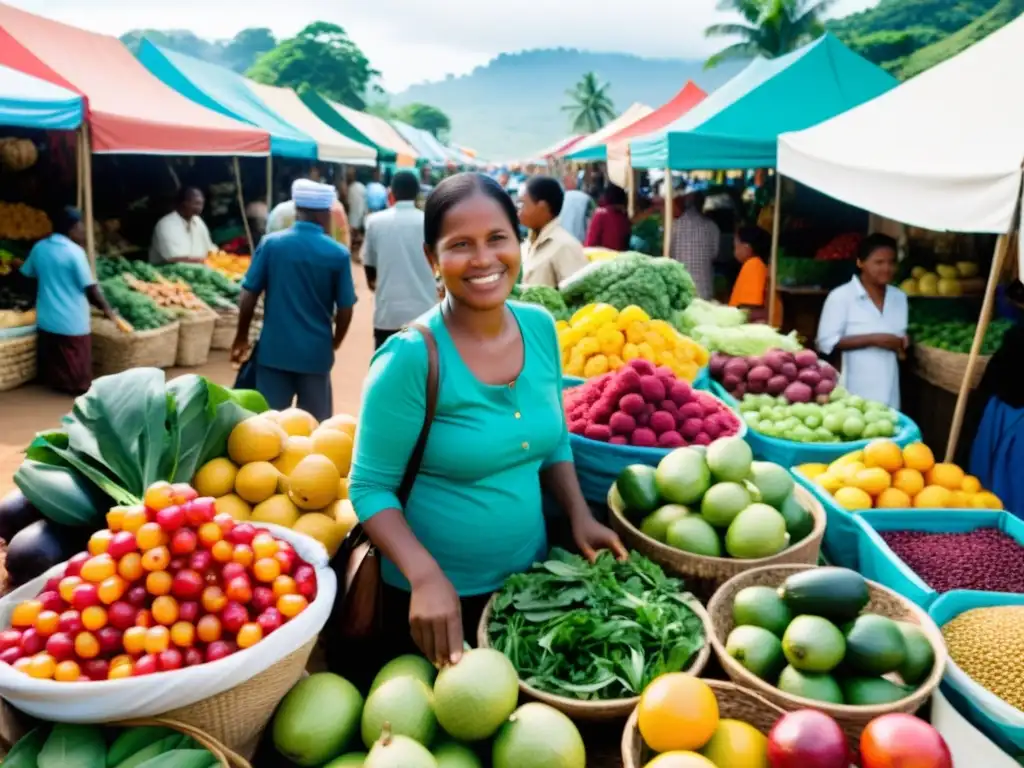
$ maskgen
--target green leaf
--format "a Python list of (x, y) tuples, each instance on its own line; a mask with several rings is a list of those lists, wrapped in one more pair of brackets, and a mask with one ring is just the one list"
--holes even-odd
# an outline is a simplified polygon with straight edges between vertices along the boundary
[(155, 758), (178, 748), (182, 740), (182, 734), (175, 732), (170, 732), (167, 736), (151, 742), (122, 761), (116, 764), (116, 768), (138, 768)]
[(204, 749), (177, 749), (147, 760), (136, 768), (213, 768), (219, 765), (217, 758), (210, 752)]
[(29, 732), (16, 742), (2, 762), (3, 768), (37, 768), (39, 755), (47, 739), (47, 727), (37, 727)]
[(97, 524), (110, 506), (108, 499), (103, 499), (101, 494), (79, 474), (65, 464), (59, 464), (26, 458), (15, 472), (14, 482), (26, 497), (45, 517), (57, 523), (72, 526), (91, 526)]
[(67, 433), (60, 430), (38, 433), (26, 451), (26, 456), (48, 463), (53, 463), (51, 454), (55, 455), (117, 503), (121, 505), (132, 505), (140, 503), (139, 498), (130, 493), (84, 457), (71, 450)]
[(157, 726), (144, 726), (124, 729), (117, 737), (107, 752), (106, 761), (106, 767), (111, 768), (120, 764), (139, 751), (151, 744), (171, 736), (180, 735), (175, 731), (169, 728)]
[(38, 768), (97, 768), (105, 764), (106, 746), (100, 729), (94, 726), (59, 723), (55, 724), (38, 757), (37, 764)]
[(201, 376), (191, 374), (176, 378), (167, 384), (167, 392), (172, 402), (171, 410), (176, 416), (171, 430), (175, 443), (171, 451), (177, 462), (169, 474), (173, 482), (188, 482), (194, 476), (210, 424), (215, 415), (215, 407), (211, 407), (209, 382)]

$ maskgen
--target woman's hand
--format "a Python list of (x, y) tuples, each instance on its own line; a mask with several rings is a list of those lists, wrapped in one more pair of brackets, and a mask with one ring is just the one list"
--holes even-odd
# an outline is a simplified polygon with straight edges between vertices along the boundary
[(590, 514), (574, 521), (572, 525), (573, 538), (580, 551), (589, 562), (595, 562), (599, 550), (610, 550), (618, 560), (625, 560), (628, 556), (628, 552), (615, 532), (609, 528), (596, 521)]
[(463, 629), (459, 597), (451, 583), (439, 569), (422, 581), (412, 585), (409, 620), (412, 638), (426, 658), (439, 667), (457, 663), (461, 658), (463, 650)]

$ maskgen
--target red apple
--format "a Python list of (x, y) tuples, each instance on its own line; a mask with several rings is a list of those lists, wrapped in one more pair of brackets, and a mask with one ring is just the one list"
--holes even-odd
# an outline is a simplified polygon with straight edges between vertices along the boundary
[(47, 590), (39, 594), (37, 598), (42, 604), (43, 610), (54, 611), (52, 612), (60, 613), (66, 610), (66, 606), (58, 591), (53, 591)]
[(52, 591), (59, 592), (59, 585), (62, 577), (55, 577), (48, 579), (45, 583), (43, 588), (43, 592)]
[(223, 567), (221, 571), (221, 577), (226, 584), (238, 577), (247, 577), (247, 572), (245, 566), (235, 562), (228, 562)]
[(21, 640), (21, 631), (14, 629), (11, 629), (0, 632), (0, 653), (14, 647), (19, 647)]
[(183, 658), (184, 667), (189, 667), (198, 665), (204, 663), (204, 655), (202, 651), (194, 647), (192, 647), (185, 650)]
[(33, 655), (42, 651), (46, 644), (46, 639), (34, 628), (31, 627), (24, 630), (21, 637), (20, 648), (24, 655)]
[(122, 647), (122, 631), (112, 626), (108, 625), (100, 629), (95, 633), (100, 645), (101, 653), (108, 655), (113, 655), (121, 651)]
[(91, 606), (100, 604), (97, 585), (89, 583), (84, 583), (75, 587), (72, 593), (72, 605), (76, 610), (81, 611)]
[(92, 557), (89, 552), (80, 552), (70, 558), (67, 562), (64, 574), (65, 577), (72, 576), (79, 576), (83, 565), (87, 561)]
[(256, 620), (261, 627), (265, 636), (279, 628), (284, 622), (283, 617), (275, 607), (270, 607), (263, 611)]
[(226, 641), (218, 640), (209, 644), (206, 650), (205, 659), (206, 662), (214, 662), (233, 654), (232, 645)]
[(314, 597), (316, 593), (316, 576), (314, 568), (308, 564), (304, 564), (296, 566), (293, 576), (297, 586), (299, 593), (311, 601)]
[(297, 557), (294, 550), (286, 549), (279, 549), (274, 555), (274, 559), (277, 560), (281, 567), (281, 572), (289, 575), (294, 567)]
[(172, 503), (180, 505), (191, 502), (198, 497), (198, 492), (187, 483), (176, 483), (170, 486), (170, 494)]
[(133, 671), (133, 676), (142, 676), (156, 673), (159, 669), (157, 656), (151, 654), (147, 654), (140, 657), (135, 663)]
[(184, 601), (179, 604), (179, 621), (186, 621), (194, 624), (197, 620), (199, 616), (199, 611), (200, 607), (198, 602), (194, 601)]
[(235, 520), (229, 513), (217, 513), (213, 518), (213, 522), (218, 525), (222, 532), (226, 535), (232, 531), (236, 524)]
[(138, 608), (123, 600), (114, 602), (107, 610), (108, 621), (111, 626), (120, 630), (124, 630), (134, 626), (138, 612)]
[(191, 569), (203, 574), (210, 570), (213, 563), (213, 559), (211, 553), (206, 550), (198, 550), (192, 554), (189, 564)]
[(57, 632), (49, 637), (46, 643), (45, 650), (58, 661), (70, 659), (74, 656), (74, 642), (73, 635), (65, 632)]
[(840, 726), (829, 716), (815, 710), (799, 710), (786, 714), (776, 722), (768, 737), (768, 761), (771, 768), (848, 768), (851, 762), (847, 740)]
[(861, 735), (860, 749), (863, 768), (899, 768), (912, 763), (916, 768), (952, 768), (953, 763), (950, 751), (942, 736), (929, 724), (910, 714), (893, 713), (878, 717), (868, 723)]
[(60, 632), (68, 633), (73, 636), (84, 630), (84, 628), (79, 611), (75, 610), (66, 610), (60, 615), (59, 619), (58, 628)]
[(183, 507), (175, 505), (157, 511), (155, 520), (160, 527), (167, 533), (173, 533), (182, 527), (186, 522), (186, 513)]
[(138, 550), (136, 538), (134, 533), (127, 531), (121, 531), (114, 534), (108, 546), (107, 553), (116, 560), (119, 559), (125, 555)]
[(180, 669), (183, 665), (184, 658), (181, 652), (175, 648), (170, 648), (158, 654), (158, 663), (161, 671), (168, 671)]
[(205, 582), (202, 576), (196, 571), (189, 569), (179, 570), (174, 576), (172, 583), (171, 592), (176, 598), (185, 599), (196, 598), (201, 594), (205, 586)]
[(212, 521), (215, 515), (215, 501), (213, 498), (205, 497), (188, 502), (185, 506), (185, 513), (188, 523), (196, 528), (203, 523)]
[(172, 554), (179, 555), (188, 555), (192, 553), (196, 550), (198, 542), (197, 534), (189, 529), (180, 529), (175, 532), (171, 538), (170, 543), (170, 550)]
[(249, 523), (237, 523), (226, 536), (231, 543), (236, 544), (250, 544), (258, 531), (256, 527)]
[(0, 652), (0, 662), (12, 665), (24, 655), (21, 651), (19, 647), (12, 647)]
[(143, 607), (147, 601), (148, 595), (145, 586), (139, 585), (128, 590), (125, 596), (127, 601), (132, 605), (139, 608)]
[(221, 612), (221, 620), (223, 628), (233, 634), (237, 633), (242, 626), (250, 620), (248, 612), (244, 605), (237, 602), (229, 602)]
[(253, 592), (252, 605), (255, 611), (262, 612), (275, 605), (277, 598), (271, 587), (261, 586), (254, 587)]
[(246, 604), (252, 600), (253, 595), (251, 582), (248, 577), (244, 576), (238, 576), (226, 582), (225, 593), (229, 599), (239, 603)]
[(93, 681), (103, 681), (108, 679), (109, 675), (109, 661), (101, 659), (93, 659), (85, 662), (81, 665), (81, 669), (84, 676)]

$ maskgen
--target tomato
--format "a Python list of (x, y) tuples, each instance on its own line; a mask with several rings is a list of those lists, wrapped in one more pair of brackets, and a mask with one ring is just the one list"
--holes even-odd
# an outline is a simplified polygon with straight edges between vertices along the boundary
[(863, 768), (953, 768), (951, 753), (942, 736), (929, 724), (910, 714), (893, 713), (876, 718), (869, 723), (863, 732), (860, 740), (861, 764)]

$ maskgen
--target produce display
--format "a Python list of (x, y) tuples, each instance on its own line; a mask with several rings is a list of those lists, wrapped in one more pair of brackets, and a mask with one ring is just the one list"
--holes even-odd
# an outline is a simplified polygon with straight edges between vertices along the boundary
[(805, 397), (810, 387), (799, 381), (787, 386), (788, 395), (746, 394), (739, 404), (739, 410), (748, 427), (761, 435), (802, 443), (837, 443), (896, 435), (899, 412), (878, 402), (851, 395), (843, 387), (836, 387), (827, 395), (815, 396), (815, 401), (799, 401), (791, 403), (788, 397)]
[(700, 326), (713, 326), (721, 328), (743, 326), (747, 320), (747, 314), (745, 310), (727, 306), (704, 300), (696, 297), (691, 303), (674, 318), (674, 322), (679, 330), (686, 335), (692, 335), (693, 330)]
[(772, 463), (753, 461), (751, 449), (740, 437), (717, 439), (705, 451), (682, 447), (669, 453), (656, 468), (633, 464), (622, 471), (615, 483), (612, 503), (623, 508), (628, 518), (646, 535), (669, 546), (701, 556), (752, 559), (770, 557), (806, 538), (814, 529), (814, 517), (795, 497), (793, 478), (784, 468)]
[(791, 695), (834, 704), (870, 706), (892, 703), (908, 696), (929, 677), (935, 662), (935, 653), (928, 638), (916, 624), (894, 620), (879, 614), (863, 612), (869, 601), (868, 585), (858, 573), (844, 568), (822, 567), (796, 573), (787, 578), (778, 590), (762, 586), (747, 587), (736, 594), (732, 608), (735, 626), (724, 643), (728, 654), (751, 673)]
[(166, 309), (192, 311), (205, 309), (206, 305), (195, 296), (188, 284), (181, 280), (171, 281), (161, 276), (154, 282), (146, 282), (138, 279), (129, 274), (125, 274), (121, 277), (129, 288), (153, 300), (158, 307)]
[(684, 310), (695, 297), (695, 285), (684, 265), (671, 259), (660, 258), (627, 251), (614, 260), (593, 263), (560, 285), (560, 292), (571, 310), (591, 304), (609, 304), (620, 309), (633, 305), (639, 306), (651, 319), (671, 320), (674, 312)]
[(236, 310), (241, 290), (239, 284), (216, 271), (203, 265), (182, 263), (166, 265), (159, 268), (160, 275), (173, 281), (183, 281), (201, 301), (212, 308), (220, 310)]
[(141, 505), (112, 507), (106, 516), (107, 526), (91, 534), (87, 550), (70, 557), (60, 576), (51, 577), (37, 596), (14, 606), (10, 628), (0, 633), (0, 660), (34, 678), (60, 682), (99, 681), (153, 674), (213, 662), (249, 648), (304, 611), (317, 594), (316, 573), (288, 543), (224, 513), (217, 514), (213, 498), (201, 497), (189, 484), (158, 482), (148, 487)]
[(493, 649), (468, 650), (458, 664), (438, 670), (423, 657), (412, 655), (397, 657), (378, 671), (366, 697), (346, 679), (331, 673), (315, 673), (298, 682), (281, 702), (270, 727), (276, 750), (294, 765), (335, 768), (484, 768), (480, 755), (487, 754), (491, 768), (585, 768), (586, 752), (580, 733), (566, 715), (544, 704), (530, 703), (517, 708), (518, 679), (510, 660)]
[(699, 371), (708, 361), (707, 351), (663, 320), (653, 320), (638, 306), (629, 306), (619, 310), (609, 304), (591, 304), (578, 309), (567, 322), (559, 322), (557, 326), (564, 372), (568, 376), (590, 378), (621, 369), (626, 363), (639, 359), (668, 368), (676, 377), (693, 383)]
[(1024, 712), (1024, 644), (1021, 630), (1024, 625), (1024, 605), (1005, 605), (976, 608), (964, 612), (952, 619), (941, 628), (950, 658), (960, 669), (977, 683), (1012, 706)]
[(38, 150), (34, 142), (29, 139), (14, 137), (0, 137), (0, 166), (10, 171), (17, 172), (23, 171), (35, 165), (38, 159)]
[(98, 768), (105, 766), (112, 768), (220, 768), (221, 761), (189, 736), (167, 728), (156, 726), (115, 729), (101, 726), (57, 723), (51, 726), (39, 726), (18, 740), (2, 763), (10, 768)]
[(927, 509), (948, 508), (1003, 509), (1002, 503), (996, 495), (983, 489), (979, 480), (952, 463), (936, 463), (931, 449), (923, 443), (912, 443), (902, 448), (890, 439), (875, 439), (863, 449), (846, 454), (828, 465), (810, 464), (799, 466), (800, 471), (833, 497), (841, 508), (853, 511), (875, 508), (902, 509), (914, 507)]
[(879, 534), (892, 551), (899, 557), (926, 583), (938, 592), (945, 592), (956, 589), (1014, 593), (1024, 593), (1024, 547), (1017, 540), (998, 530), (990, 528), (981, 528), (962, 533), (943, 533), (923, 531), (880, 531)]
[(658, 675), (685, 670), (706, 642), (702, 620), (687, 604), (693, 598), (684, 594), (682, 581), (667, 577), (658, 565), (634, 552), (622, 563), (604, 551), (593, 565), (580, 557), (555, 549), (546, 561), (535, 565), (529, 572), (510, 576), (494, 601), (488, 627), (489, 645), (507, 656), (525, 683), (533, 688), (572, 699), (604, 700), (636, 697)]
[(105, 297), (112, 308), (138, 331), (152, 330), (174, 323), (176, 318), (172, 313), (162, 308), (150, 297), (138, 292), (128, 285), (122, 275), (102, 280), (99, 284)]
[(38, 240), (49, 236), (53, 230), (52, 223), (46, 213), (23, 203), (12, 203), (0, 202), (0, 239), (23, 240)]
[(739, 420), (722, 402), (710, 394), (693, 390), (688, 382), (678, 379), (669, 368), (663, 366), (656, 369), (648, 360), (635, 359), (615, 372), (589, 379), (584, 384), (565, 390), (564, 403), (570, 432), (588, 439), (619, 445), (670, 448), (688, 445), (709, 445), (715, 438), (737, 434), (740, 428)]
[(803, 350), (795, 353), (781, 350), (772, 350), (761, 355), (744, 357), (734, 357), (717, 352), (711, 356), (709, 368), (712, 378), (720, 382), (729, 394), (740, 400), (747, 394), (765, 394), (783, 397), (787, 403), (808, 403), (814, 401), (824, 404), (829, 402), (829, 396), (836, 387), (839, 372), (826, 361), (820, 360), (814, 350)]
[[(977, 325), (977, 321), (954, 319), (923, 319), (915, 322), (913, 318), (907, 329), (915, 345), (940, 349), (968, 355), (972, 346)], [(997, 317), (992, 319), (986, 329), (980, 352), (983, 355), (992, 355), (1001, 347), (1005, 334), (1015, 326), (1011, 320)]]
[(547, 286), (524, 286), (517, 284), (513, 289), (511, 299), (539, 305), (547, 309), (557, 321), (564, 321), (571, 315), (558, 289)]
[(908, 296), (960, 296), (963, 292), (962, 280), (978, 277), (979, 267), (975, 262), (964, 261), (951, 265), (937, 265), (934, 271), (930, 271), (921, 266), (914, 267), (909, 278), (902, 281), (899, 286)]
[(334, 416), (320, 424), (309, 414), (296, 407), (280, 412), (270, 411), (244, 419), (234, 426), (227, 438), (226, 451), (200, 465), (192, 482), (200, 493), (215, 498), (216, 511), (228, 514), (237, 520), (280, 525), (303, 533), (322, 543), (332, 557), (357, 520), (348, 496), (348, 476), (351, 466), (356, 420), (345, 414)]
[(817, 251), (814, 259), (821, 261), (839, 261), (855, 259), (860, 245), (863, 240), (863, 234), (856, 232), (852, 232), (836, 236)]
[(775, 350), (798, 352), (803, 348), (797, 339), (795, 331), (784, 335), (765, 324), (752, 323), (732, 326), (704, 325), (696, 325), (689, 334), (693, 339), (713, 353), (718, 352), (737, 357), (759, 356)]
[(210, 253), (203, 264), (226, 278), (239, 283), (247, 271), (251, 261), (249, 256), (233, 254), (222, 251)]

